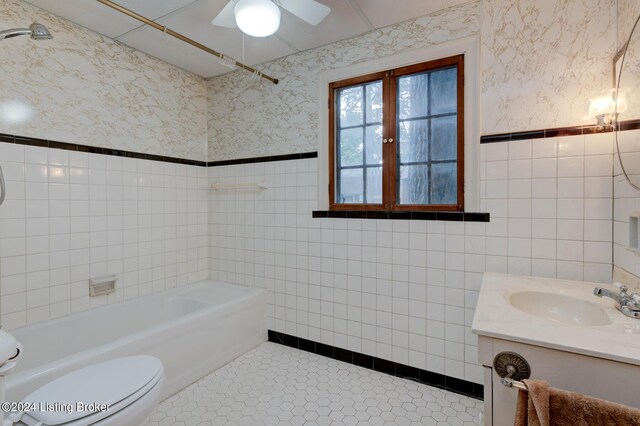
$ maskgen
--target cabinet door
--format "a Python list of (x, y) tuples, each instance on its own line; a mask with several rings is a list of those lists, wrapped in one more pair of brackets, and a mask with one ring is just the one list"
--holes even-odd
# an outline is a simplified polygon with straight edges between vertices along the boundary
[[(640, 392), (632, 392), (640, 382), (640, 366), (628, 364), (551, 349), (496, 339), (491, 339), (493, 343), (493, 356), (503, 351), (511, 351), (517, 353), (526, 359), (531, 368), (531, 378), (547, 381), (551, 386), (635, 407), (640, 409)], [(498, 426), (506, 425), (512, 426), (514, 421), (518, 389), (508, 388), (501, 384), (499, 375), (492, 370), (491, 376), (492, 392), (492, 422), (484, 424)], [(490, 410), (485, 407), (485, 412)]]

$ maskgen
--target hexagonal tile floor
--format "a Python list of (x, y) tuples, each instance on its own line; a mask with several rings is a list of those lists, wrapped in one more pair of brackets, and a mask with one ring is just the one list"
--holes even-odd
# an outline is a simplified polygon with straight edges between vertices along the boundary
[(164, 401), (144, 420), (143, 425), (258, 425), (262, 424), (313, 425), (343, 424), (348, 425), (480, 425), (483, 402), (408, 380), (398, 378), (328, 358), (272, 343), (264, 343)]

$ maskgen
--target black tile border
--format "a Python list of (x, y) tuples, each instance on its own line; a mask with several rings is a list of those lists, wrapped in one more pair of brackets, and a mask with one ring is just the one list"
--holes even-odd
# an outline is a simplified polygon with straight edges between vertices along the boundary
[[(575, 126), (552, 128), (538, 130), (507, 133), (493, 134), (481, 136), (480, 141), (481, 144), (512, 141), (544, 138), (583, 135), (614, 132), (614, 126), (608, 126), (600, 127), (596, 125), (589, 125), (587, 126)], [(622, 121), (618, 123), (619, 130), (623, 131), (640, 129), (640, 119)]]
[(279, 155), (275, 156), (257, 157), (239, 159), (216, 161), (208, 162), (206, 166), (211, 167), (233, 165), (259, 163), (268, 162), (283, 161), (305, 159), (318, 157), (318, 152), (310, 152), (293, 154)]
[(312, 218), (335, 218), (358, 219), (374, 219), (397, 220), (420, 220), (443, 221), (474, 222), (490, 222), (490, 213), (462, 212), (432, 212), (424, 211), (420, 212), (384, 211), (343, 211), (317, 210), (312, 212)]
[[(210, 162), (149, 154), (130, 151), (99, 147), (35, 138), (0, 133), (0, 143), (10, 143), (28, 146), (34, 146), (123, 157), (197, 166), (202, 167), (210, 167), (282, 161), (306, 159), (319, 157), (317, 151), (293, 154), (214, 161)], [(485, 135), (480, 138), (480, 144), (532, 139), (613, 132), (612, 126), (599, 127), (595, 125), (588, 126), (576, 126), (507, 133)], [(359, 216), (363, 218), (396, 219), (408, 212), (368, 212), (366, 216)], [(481, 217), (458, 219), (454, 216), (450, 219), (436, 219), (418, 217), (420, 213), (414, 212), (411, 219), (435, 220), (456, 220), (488, 222), (488, 213), (486, 219)], [(629, 120), (618, 123), (620, 131), (640, 129), (640, 120)], [(358, 212), (352, 211), (346, 217), (355, 218)], [(381, 217), (369, 217), (369, 214), (373, 215), (377, 214)], [(333, 217), (345, 217), (342, 215)], [(468, 213), (474, 215), (478, 213)]]
[(484, 386), (475, 383), (424, 370), (360, 353), (324, 344), (282, 333), (268, 330), (268, 341), (338, 360), (386, 374), (419, 382), (423, 384), (443, 389), (481, 400), (484, 400)]
[[(522, 140), (537, 139), (553, 137), (594, 134), (599, 133), (607, 133), (613, 131), (613, 127), (609, 126), (600, 127), (596, 125), (590, 125), (586, 126), (575, 126), (552, 128), (536, 130), (506, 133), (483, 135), (480, 139), (480, 144), (503, 142)], [(623, 128), (626, 122), (620, 123), (621, 130), (630, 130), (630, 128)]]
[(107, 148), (42, 139), (5, 134), (0, 133), (0, 142), (29, 146), (35, 146), (48, 148), (91, 153), (132, 158), (197, 166), (202, 167), (210, 167), (232, 165), (257, 163), (318, 158), (318, 152), (311, 152), (292, 154), (262, 157), (257, 157), (209, 162), (157, 155)]
[(50, 140), (17, 136), (5, 134), (0, 134), (0, 142), (29, 146), (34, 146), (72, 151), (83, 152), (106, 155), (132, 158), (188, 165), (203, 167), (207, 166), (206, 162), (202, 161), (155, 155), (122, 150), (62, 142)]
[(618, 124), (619, 128), (620, 131), (633, 130), (635, 130), (640, 129), (640, 119), (635, 119), (637, 120), (631, 120), (623, 121)]

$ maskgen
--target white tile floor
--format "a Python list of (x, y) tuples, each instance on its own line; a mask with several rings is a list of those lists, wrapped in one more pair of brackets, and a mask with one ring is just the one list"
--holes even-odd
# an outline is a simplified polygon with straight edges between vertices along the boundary
[(411, 381), (394, 377), (328, 358), (272, 343), (264, 343), (159, 404), (142, 425), (257, 425), (261, 424), (322, 425), (335, 424), (356, 425), (418, 425), (479, 425), (483, 402)]

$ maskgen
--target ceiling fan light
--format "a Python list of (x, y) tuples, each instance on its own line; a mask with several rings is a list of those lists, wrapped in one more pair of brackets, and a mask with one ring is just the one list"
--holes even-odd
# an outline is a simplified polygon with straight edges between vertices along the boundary
[(239, 0), (235, 7), (234, 12), (236, 23), (243, 32), (251, 36), (258, 37), (266, 37), (275, 33), (278, 29), (280, 24), (281, 14), (279, 7), (270, 0)]

